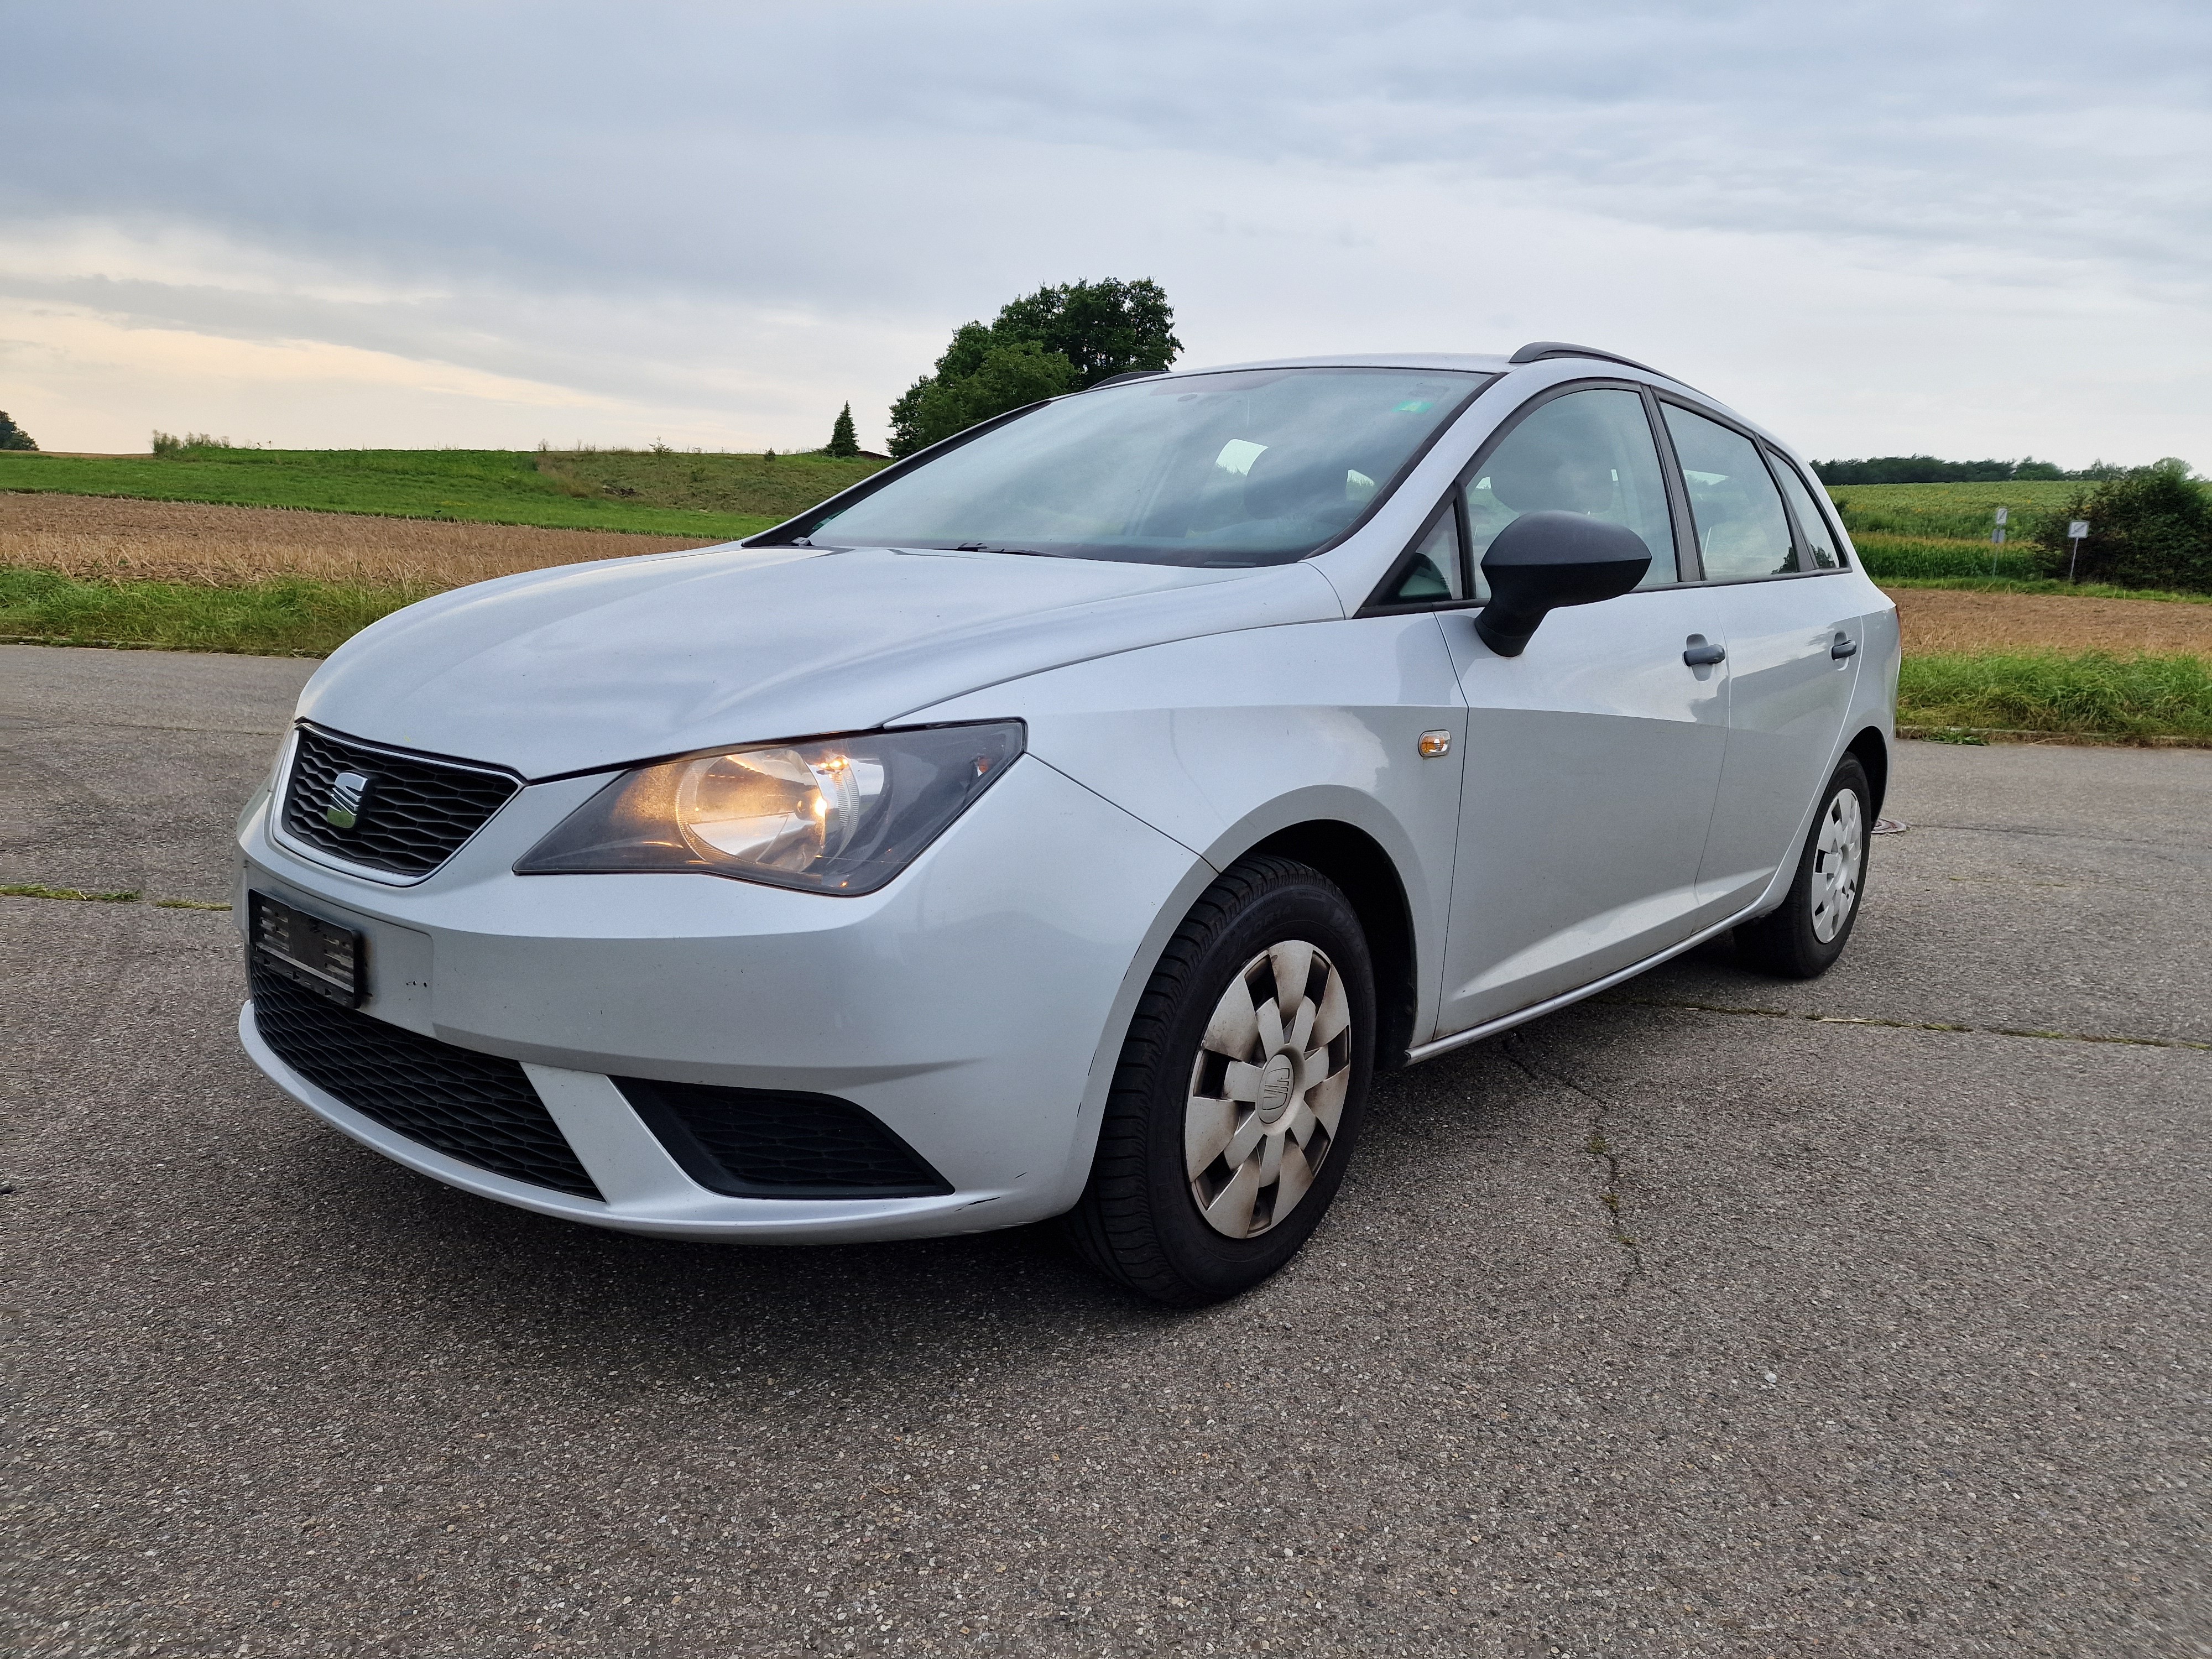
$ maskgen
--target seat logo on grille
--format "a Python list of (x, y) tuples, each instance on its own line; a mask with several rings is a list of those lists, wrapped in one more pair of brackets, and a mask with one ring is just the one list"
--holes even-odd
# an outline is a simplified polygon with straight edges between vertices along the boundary
[(339, 774), (331, 782), (329, 802), (322, 813), (325, 823), (336, 829), (349, 830), (356, 826), (373, 778), (352, 770)]

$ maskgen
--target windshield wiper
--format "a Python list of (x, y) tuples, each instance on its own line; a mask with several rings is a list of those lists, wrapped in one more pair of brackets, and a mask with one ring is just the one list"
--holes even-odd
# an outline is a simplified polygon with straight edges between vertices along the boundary
[(1067, 557), (1072, 556), (1042, 550), (980, 543), (958, 544), (951, 550), (980, 552), (1030, 556)]

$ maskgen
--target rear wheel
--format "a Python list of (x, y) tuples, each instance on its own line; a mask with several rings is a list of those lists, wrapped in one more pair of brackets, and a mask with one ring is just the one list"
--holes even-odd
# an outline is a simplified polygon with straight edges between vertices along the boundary
[(1753, 967), (1781, 977), (1811, 978), (1825, 973), (1841, 955), (1852, 931), (1865, 887), (1869, 830), (1873, 823), (1869, 787), (1863, 767), (1856, 757), (1846, 756), (1831, 776), (1820, 812), (1809, 830), (1789, 895), (1775, 911), (1734, 930), (1739, 951)]
[(1375, 1020), (1371, 969), (1363, 931), (1343, 893), (1313, 868), (1265, 855), (1240, 862), (1206, 890), (1169, 945), (1138, 1008), (1119, 1064), (1089, 1185), (1067, 1224), (1079, 1249), (1104, 1273), (1162, 1303), (1191, 1306), (1233, 1296), (1273, 1273), (1317, 1226), (1344, 1175), (1371, 1073)]

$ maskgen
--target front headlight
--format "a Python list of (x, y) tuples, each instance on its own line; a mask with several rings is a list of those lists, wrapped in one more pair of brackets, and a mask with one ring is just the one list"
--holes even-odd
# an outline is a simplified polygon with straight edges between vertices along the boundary
[(569, 816), (514, 866), (517, 874), (692, 871), (840, 895), (867, 894), (890, 881), (983, 793), (1024, 750), (1024, 726), (1013, 721), (866, 733), (692, 757), (635, 769), (612, 781)]

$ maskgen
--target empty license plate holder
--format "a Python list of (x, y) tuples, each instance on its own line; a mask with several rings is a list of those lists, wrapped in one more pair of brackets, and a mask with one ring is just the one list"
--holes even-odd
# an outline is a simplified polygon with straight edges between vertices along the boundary
[(360, 931), (337, 925), (258, 891), (249, 892), (249, 968), (279, 976), (344, 1007), (357, 1008), (368, 995), (365, 936)]

